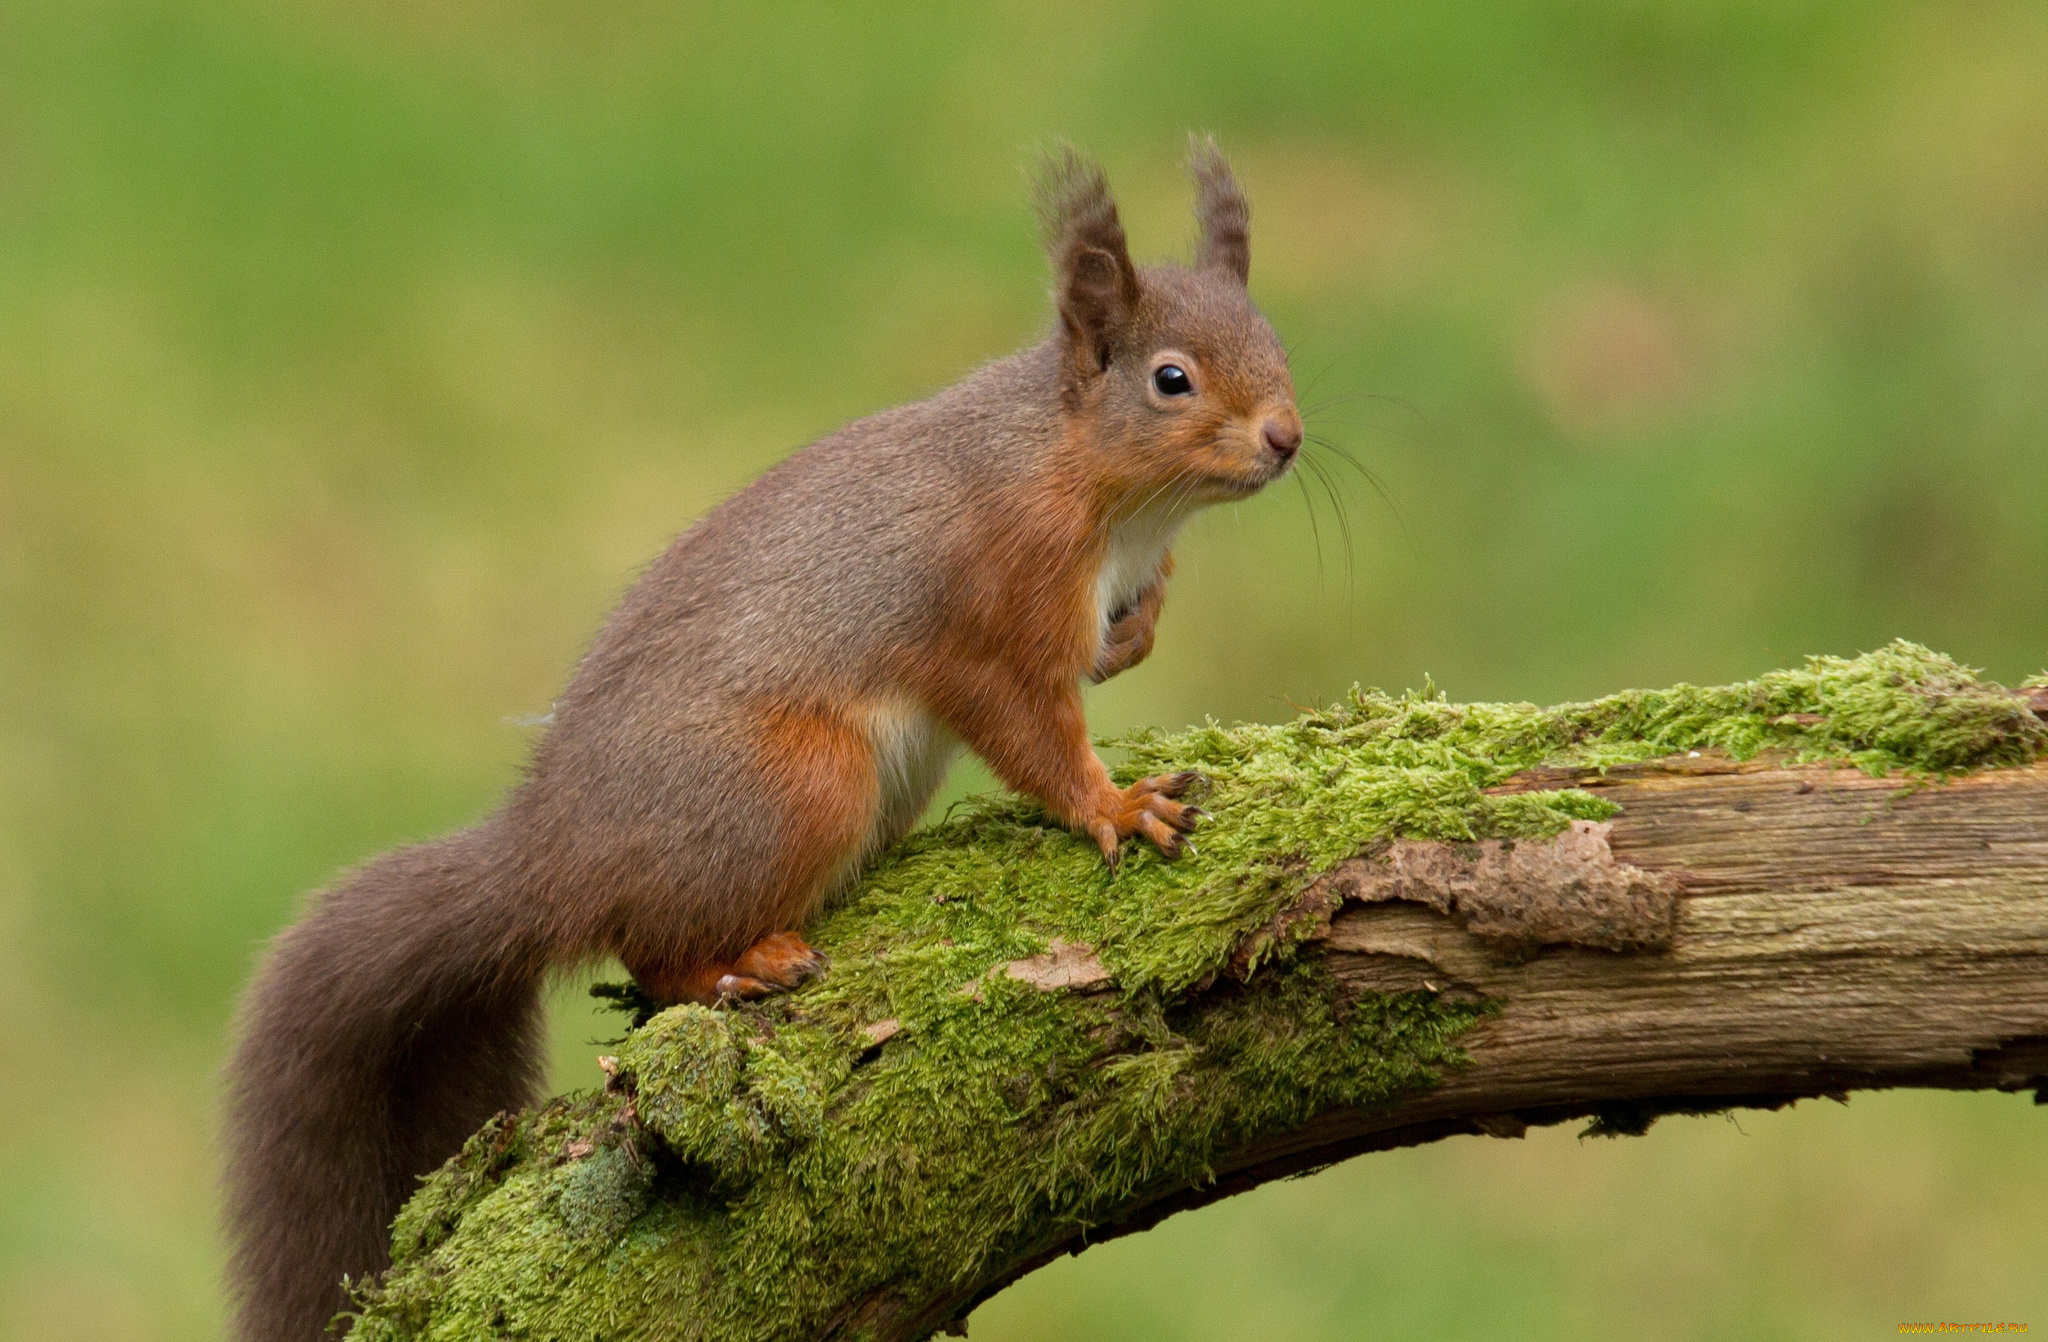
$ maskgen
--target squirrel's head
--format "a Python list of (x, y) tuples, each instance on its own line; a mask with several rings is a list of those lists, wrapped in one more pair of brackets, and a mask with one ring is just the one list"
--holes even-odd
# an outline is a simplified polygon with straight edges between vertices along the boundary
[(1063, 145), (1045, 164), (1038, 191), (1059, 316), (1057, 343), (1066, 410), (1086, 423), (1103, 479), (1140, 507), (1156, 499), (1173, 508), (1245, 497), (1287, 472), (1302, 444), (1303, 430), (1284, 347), (1248, 295), (1250, 206), (1213, 140), (1193, 140), (1187, 169), (1194, 183), (1198, 239), (1193, 264), (1135, 267), (1102, 169)]

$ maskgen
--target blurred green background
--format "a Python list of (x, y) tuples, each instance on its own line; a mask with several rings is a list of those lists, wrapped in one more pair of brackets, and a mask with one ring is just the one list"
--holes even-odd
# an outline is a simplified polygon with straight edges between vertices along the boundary
[[(1400, 514), (1338, 466), (1338, 499), (1286, 486), (1192, 528), (1153, 661), (1096, 694), (1096, 727), (1281, 715), (1357, 681), (1544, 702), (1684, 679), (1714, 682), (1909, 635), (2013, 681), (2048, 661), (2048, 11), (2034, 2), (1495, 0), (1462, 4), (793, 6), (254, 0), (0, 0), (0, 1197), (0, 1339), (204, 1339), (220, 1327), (210, 1118), (227, 1012), (258, 944), (337, 867), (477, 817), (514, 777), (531, 729), (612, 601), (674, 531), (781, 455), (848, 418), (929, 391), (1042, 330), (1046, 304), (1020, 166), (1048, 136), (1071, 135), (1106, 160), (1140, 253), (1177, 252), (1189, 233), (1176, 159), (1189, 126), (1219, 133), (1254, 195), (1254, 292), (1290, 343), (1315, 425), (1377, 471)], [(2048, 1321), (2048, 1120), (2021, 1097), (1906, 1094), (1661, 1126), (1641, 1141), (1459, 1139), (1259, 1191), (1049, 1268), (979, 1311), (976, 1338), (1854, 1338), (1922, 1319)], [(585, 1085), (599, 1032), (572, 988), (559, 995), (557, 1079)]]

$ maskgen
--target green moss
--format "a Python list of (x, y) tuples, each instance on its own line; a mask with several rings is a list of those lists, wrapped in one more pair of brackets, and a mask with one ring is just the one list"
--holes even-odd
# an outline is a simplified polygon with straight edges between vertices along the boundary
[(1751, 682), (1715, 689), (1680, 686), (1665, 692), (1634, 692), (1559, 711), (1597, 738), (1588, 757), (1599, 760), (1601, 747), (1619, 747), (1622, 758), (1712, 747), (1743, 759), (1769, 748), (1785, 749), (1801, 760), (1844, 759), (1878, 777), (1893, 771), (1933, 778), (1983, 767), (2024, 763), (2040, 755), (2047, 730), (2018, 697), (1996, 685), (1978, 680), (1973, 671), (1919, 645), (1897, 640), (1881, 650), (1853, 659), (1811, 657), (1803, 669), (1771, 673)]
[[(1224, 1152), (1335, 1107), (1385, 1105), (1459, 1060), (1455, 1041), (1485, 1010), (1417, 994), (1345, 1000), (1314, 955), (1278, 938), (1242, 986), (1219, 972), (1320, 871), (1382, 837), (1542, 836), (1614, 808), (1580, 790), (1487, 796), (1483, 789), (1539, 763), (1601, 766), (1707, 748), (1746, 757), (1767, 749), (1926, 778), (2039, 757), (2048, 731), (2012, 697), (1925, 648), (1901, 642), (1856, 660), (1823, 658), (1737, 686), (1630, 693), (1576, 706), (1452, 705), (1438, 695), (1364, 692), (1287, 724), (1141, 734), (1116, 742), (1122, 778), (1194, 767), (1211, 780), (1199, 852), (1174, 865), (1136, 847), (1113, 874), (1092, 848), (1017, 800), (981, 800), (887, 854), (812, 935), (835, 959), (830, 976), (792, 995), (729, 1013), (688, 1006), (657, 1014), (620, 1046), (622, 1093), (562, 1101), (486, 1129), (422, 1189), (394, 1228), (395, 1269), (364, 1295), (361, 1342), (403, 1338), (792, 1338), (813, 1335), (846, 1304), (890, 1281), (911, 1297), (968, 1288), (1023, 1253), (1109, 1220), (1136, 1192), (1205, 1181)], [(1093, 947), (1114, 983), (1100, 994), (1046, 993), (990, 969), (1046, 950), (1054, 936)], [(861, 1028), (887, 1018), (902, 1028), (878, 1049)]]
[(624, 1143), (599, 1147), (592, 1154), (571, 1164), (568, 1173), (554, 1186), (554, 1211), (567, 1235), (578, 1242), (608, 1243), (626, 1229), (646, 1207), (654, 1176), (653, 1164)]
[(624, 1043), (619, 1059), (637, 1087), (639, 1118), (682, 1160), (714, 1176), (719, 1185), (739, 1185), (796, 1146), (813, 1140), (824, 1128), (826, 1099), (850, 1071), (852, 1059), (843, 1040), (796, 1031), (786, 1038), (760, 1017), (687, 1005), (658, 1014)]

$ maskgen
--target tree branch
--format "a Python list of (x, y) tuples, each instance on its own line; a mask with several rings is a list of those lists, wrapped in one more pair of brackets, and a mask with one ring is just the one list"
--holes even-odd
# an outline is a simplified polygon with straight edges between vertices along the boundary
[(1667, 951), (1626, 955), (1568, 945), (1527, 960), (1427, 905), (1427, 890), (1386, 891), (1386, 854), (1342, 864), (1322, 884), (1348, 900), (1316, 937), (1346, 991), (1459, 993), (1502, 1005), (1459, 1041), (1470, 1059), (1432, 1088), (1378, 1113), (1334, 1112), (1244, 1151), (1213, 1188), (1173, 1194), (1169, 1212), (1347, 1156), (1465, 1133), (1517, 1137), (1530, 1127), (1592, 1115), (1604, 1134), (1640, 1133), (1660, 1114), (1765, 1107), (1871, 1087), (2032, 1090), (2048, 1081), (2048, 767), (1998, 770), (1923, 791), (1822, 767), (1781, 767), (1679, 757), (1580, 779), (1623, 807), (1609, 834), (1613, 860), (1679, 881), (1677, 928)]
[[(1641, 1132), (1658, 1114), (1781, 1104), (1870, 1086), (2037, 1089), (2048, 1080), (2048, 734), (2028, 697), (1981, 683), (1924, 649), (1900, 646), (1720, 690), (1677, 690), (1549, 710), (1369, 696), (1284, 728), (1217, 729), (1132, 744), (1135, 768), (1192, 761), (1217, 779), (1203, 861), (1109, 882), (1023, 811), (996, 805), (911, 842), (820, 933), (838, 957), (828, 984), (749, 1012), (668, 1011), (625, 1042), (612, 1090), (493, 1124), (400, 1217), (395, 1271), (367, 1296), (357, 1338), (489, 1334), (514, 1323), (529, 1336), (916, 1337), (963, 1319), (978, 1301), (1051, 1258), (1245, 1189), (1366, 1151), (1591, 1116), (1598, 1132)], [(1857, 757), (1867, 772), (1802, 760)]]

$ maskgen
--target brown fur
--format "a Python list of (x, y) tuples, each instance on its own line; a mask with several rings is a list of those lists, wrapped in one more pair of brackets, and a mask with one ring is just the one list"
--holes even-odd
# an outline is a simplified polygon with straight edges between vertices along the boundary
[(1234, 276), (1240, 284), (1248, 283), (1250, 262), (1249, 236), (1250, 208), (1216, 142), (1205, 136), (1191, 139), (1189, 166), (1196, 188), (1195, 212), (1200, 226), (1195, 259), (1196, 269), (1220, 271)]
[[(1214, 147), (1199, 143), (1191, 161), (1202, 228), (1199, 269), (1133, 266), (1105, 179), (1070, 150), (1051, 161), (1041, 190), (1060, 323), (1044, 343), (989, 365), (934, 398), (857, 421), (786, 460), (694, 525), (643, 576), (586, 654), (522, 783), (499, 813), (464, 833), (378, 858), (326, 892), (271, 947), (243, 1003), (230, 1083), (228, 1199), (241, 1339), (303, 1342), (346, 1303), (340, 1281), (386, 1264), (385, 1226), (413, 1185), (491, 1114), (526, 1103), (537, 1075), (538, 993), (548, 971), (614, 955), (659, 999), (711, 1001), (787, 988), (823, 966), (795, 932), (869, 855), (914, 823), (960, 743), (1114, 858), (1134, 833), (1174, 856), (1199, 814), (1178, 802), (1185, 776), (1116, 788), (1089, 744), (1079, 687), (1132, 666), (1150, 651), (1177, 525), (1200, 506), (1249, 494), (1286, 471), (1301, 430), (1282, 348), (1245, 293), (1244, 201)], [(1154, 368), (1169, 359), (1188, 370), (1195, 394), (1168, 398), (1153, 387)]]

